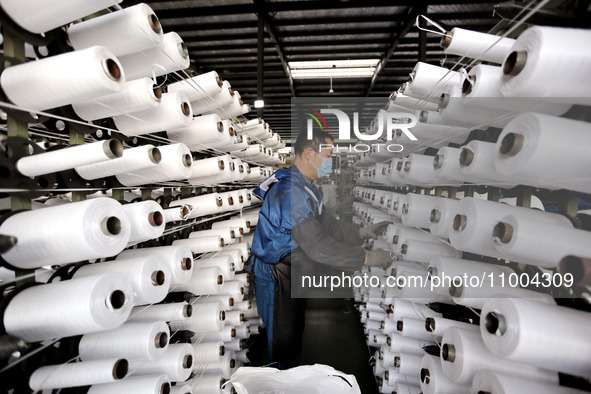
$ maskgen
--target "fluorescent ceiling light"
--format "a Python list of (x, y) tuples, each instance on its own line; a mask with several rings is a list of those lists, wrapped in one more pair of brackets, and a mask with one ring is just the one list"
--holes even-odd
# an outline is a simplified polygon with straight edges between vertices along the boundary
[(255, 100), (254, 104), (255, 108), (264, 108), (264, 100), (260, 99), (256, 100)]
[(306, 61), (290, 62), (288, 63), (293, 79), (299, 79), (326, 78), (368, 78), (373, 77), (380, 59), (360, 59), (358, 60), (346, 60), (324, 61)]

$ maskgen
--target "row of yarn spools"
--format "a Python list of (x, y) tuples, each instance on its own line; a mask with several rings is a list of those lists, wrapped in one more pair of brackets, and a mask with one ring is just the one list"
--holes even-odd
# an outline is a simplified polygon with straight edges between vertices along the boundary
[[(15, 166), (20, 174), (31, 177), (73, 170), (76, 175), (92, 185), (103, 185), (102, 181), (114, 176), (121, 185), (129, 187), (158, 184), (178, 186), (189, 184), (195, 186), (210, 186), (222, 184), (250, 184), (262, 181), (274, 171), (273, 166), (283, 162), (275, 152), (260, 145), (251, 145), (243, 151), (194, 160), (192, 151), (183, 142), (157, 146), (150, 144), (127, 148), (118, 140), (112, 139), (46, 151), (22, 157), (16, 161)], [(242, 158), (236, 157), (232, 154), (239, 154)]]
[[(28, 269), (83, 260), (99, 260), (92, 264), (69, 266), (65, 280), (16, 289), (6, 297), (3, 324), (6, 332), (30, 342), (54, 340), (61, 338), (82, 335), (78, 348), (80, 361), (38, 368), (30, 377), (29, 384), (33, 390), (94, 385), (90, 392), (121, 390), (128, 392), (158, 392), (172, 382), (183, 382), (192, 377), (185, 385), (177, 384), (179, 392), (223, 392), (220, 383), (229, 378), (234, 369), (248, 361), (246, 348), (249, 335), (258, 333), (260, 322), (254, 302), (244, 298), (248, 291), (248, 276), (242, 270), (249, 256), (249, 234), (258, 221), (258, 209), (248, 210), (212, 223), (211, 229), (191, 232), (188, 239), (174, 241), (172, 245), (123, 250), (127, 245), (162, 236), (164, 212), (156, 202), (150, 201), (121, 205), (113, 199), (101, 197), (83, 201), (50, 206), (11, 215), (3, 222), (0, 232), (16, 236), (16, 245), (1, 255), (6, 263)], [(205, 197), (215, 206), (247, 192), (240, 190), (235, 195), (221, 193)], [(195, 200), (181, 198), (173, 210), (189, 209)], [(114, 260), (104, 261), (104, 257), (116, 255)], [(175, 343), (170, 342), (170, 335), (176, 335)], [(42, 276), (46, 278), (52, 273), (46, 270)], [(203, 198), (197, 207), (206, 205)]]
[[(7, 68), (2, 74), (0, 81), (7, 96), (15, 105), (6, 104), (7, 109), (16, 108), (36, 112), (50, 110), (56, 107), (71, 105), (75, 114), (82, 119), (65, 118), (66, 121), (87, 125), (86, 121), (94, 121), (110, 117), (117, 129), (104, 128), (110, 132), (122, 132), (126, 137), (166, 131), (168, 138), (151, 138), (157, 142), (182, 143), (187, 147), (177, 148), (175, 161), (167, 164), (176, 170), (168, 178), (186, 175), (190, 165), (186, 158), (187, 148), (193, 152), (213, 151), (218, 154), (228, 153), (251, 162), (272, 165), (284, 163), (275, 149), (286, 146), (279, 136), (263, 120), (237, 121), (237, 117), (247, 112), (238, 94), (214, 71), (191, 78), (185, 71), (190, 62), (180, 36), (170, 32), (175, 38), (169, 45), (176, 51), (183, 48), (184, 58), (182, 64), (173, 62), (175, 67), (165, 62), (172, 56), (168, 51), (157, 17), (148, 5), (140, 4), (135, 6), (91, 18), (68, 27), (68, 39), (75, 51), (56, 54), (40, 60), (27, 62)], [(142, 168), (137, 165), (126, 168), (129, 173), (158, 164), (158, 157), (144, 155)], [(3, 1), (2, 6), (9, 14), (18, 12), (13, 8), (26, 6)], [(127, 159), (116, 163), (118, 167), (135, 159), (131, 152), (123, 151)], [(72, 162), (68, 168), (75, 168), (93, 163), (90, 158), (86, 161)], [(163, 92), (162, 83), (156, 83), (155, 77), (167, 74), (167, 83)], [(23, 166), (22, 175), (29, 176), (33, 173), (50, 170), (37, 169), (33, 171)], [(89, 6), (86, 1), (79, 1), (71, 7), (87, 10)], [(109, 157), (122, 159), (119, 147)], [(130, 57), (137, 60), (119, 62), (115, 56), (119, 56), (123, 59)], [(94, 162), (107, 159), (94, 155)], [(136, 67), (143, 68), (143, 72), (136, 74)], [(155, 178), (154, 182), (160, 182), (161, 175)], [(73, 80), (84, 82), (72, 84)]]
[[(583, 169), (587, 167), (586, 156), (580, 149), (588, 140), (590, 132), (586, 107), (590, 104), (586, 90), (591, 81), (581, 69), (591, 65), (588, 57), (576, 48), (583, 48), (591, 34), (590, 30), (533, 26), (522, 33), (516, 40), (456, 29), (443, 41), (455, 43), (453, 53), (494, 64), (474, 64), (469, 72), (452, 70), (420, 62), (415, 67), (408, 82), (392, 95), (384, 112), (395, 113), (399, 123), (405, 124), (416, 140), (412, 140), (402, 129), (395, 127), (392, 138), (385, 145), (397, 143), (403, 146), (403, 152), (397, 155), (392, 153), (400, 150), (373, 147), (372, 151), (363, 154), (358, 164), (367, 165), (405, 154), (409, 163), (396, 164), (390, 169), (391, 184), (432, 185), (457, 185), (465, 182), (497, 185), (511, 187), (519, 184), (550, 189), (567, 189), (588, 193), (588, 176)], [(417, 154), (427, 147), (443, 149), (435, 160)], [(378, 117), (366, 130), (370, 135), (385, 128), (383, 115), (380, 122)], [(459, 148), (448, 147), (449, 144), (465, 144)], [(409, 115), (413, 115), (416, 125), (409, 123)], [(487, 141), (478, 141), (478, 135), (485, 135)], [(572, 72), (580, 76), (573, 79)]]
[[(379, 348), (375, 355), (374, 371), (382, 392), (483, 392), (499, 393), (522, 392), (579, 392), (570, 388), (558, 387), (558, 372), (589, 378), (591, 369), (584, 357), (568, 356), (575, 348), (587, 355), (588, 334), (577, 325), (591, 321), (588, 312), (558, 306), (551, 294), (564, 297), (559, 287), (586, 286), (591, 285), (591, 274), (587, 267), (591, 250), (584, 250), (589, 240), (589, 232), (572, 228), (571, 221), (561, 215), (510, 205), (515, 199), (506, 199), (504, 203), (484, 200), (482, 196), (455, 199), (409, 193), (405, 194), (359, 186), (354, 189), (356, 222), (366, 224), (387, 220), (393, 221), (382, 235), (369, 246), (392, 251), (393, 263), (388, 269), (365, 268), (358, 273), (360, 279), (370, 271), (376, 282), (364, 278), (355, 290), (369, 346)], [(512, 264), (505, 263), (505, 259), (539, 266), (537, 281)], [(501, 259), (484, 258), (486, 262), (462, 259), (463, 251)], [(533, 205), (544, 208), (538, 199)], [(558, 267), (558, 272), (545, 269)], [(527, 365), (514, 365), (513, 360)]]

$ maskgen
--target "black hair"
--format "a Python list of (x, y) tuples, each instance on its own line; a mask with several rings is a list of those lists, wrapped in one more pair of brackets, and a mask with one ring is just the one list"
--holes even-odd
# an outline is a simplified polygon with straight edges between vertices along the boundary
[(315, 129), (312, 133), (312, 138), (308, 138), (308, 132), (304, 131), (300, 132), (294, 145), (294, 151), (295, 155), (299, 155), (303, 153), (306, 149), (311, 147), (314, 151), (319, 152), (320, 144), (326, 144), (327, 139), (333, 143), (334, 139), (327, 131)]

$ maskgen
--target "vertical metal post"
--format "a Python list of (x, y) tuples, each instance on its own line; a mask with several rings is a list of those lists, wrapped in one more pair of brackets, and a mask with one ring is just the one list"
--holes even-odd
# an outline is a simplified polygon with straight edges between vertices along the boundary
[[(426, 60), (427, 44), (427, 40), (426, 31), (422, 30), (419, 30), (419, 52), (418, 57), (420, 62), (425, 62)], [(424, 19), (420, 17), (419, 21), (420, 27), (424, 27)]]
[[(25, 57), (24, 41), (17, 37), (13, 37), (10, 33), (4, 30), (4, 42), (3, 47), (6, 58), (4, 62), (4, 68), (14, 65), (10, 58), (17, 60), (24, 61)], [(8, 113), (7, 120), (7, 137), (17, 137), (28, 138), (28, 124), (15, 118)], [(32, 204), (30, 199), (22, 196), (18, 194), (12, 194), (10, 198), (12, 211), (31, 209)], [(36, 282), (33, 276), (25, 279), (19, 279), (15, 282), (17, 286)], [(32, 273), (32, 270), (25, 270), (17, 269), (15, 272), (15, 277), (18, 278), (24, 277)], [(28, 154), (28, 144), (22, 149), (26, 149), (26, 154)]]
[[(70, 145), (80, 145), (85, 143), (84, 137), (84, 133), (77, 130), (71, 127), (70, 132)], [(81, 191), (73, 191), (72, 194), (72, 202), (81, 201), (85, 200), (86, 199), (86, 195)]]
[(517, 206), (526, 207), (528, 208), (531, 207), (531, 198), (532, 196), (531, 189), (527, 188), (525, 188), (518, 194), (517, 199), (517, 203), (516, 201)]
[[(257, 51), (257, 99), (262, 100), (264, 97), (264, 11), (260, 8), (258, 15), (258, 28)], [(263, 108), (257, 108), (257, 114), (258, 118), (263, 118)]]
[(498, 188), (493, 188), (489, 187), (488, 189), (487, 198), (489, 201), (493, 201), (498, 202), (499, 200), (500, 195), (499, 190)]

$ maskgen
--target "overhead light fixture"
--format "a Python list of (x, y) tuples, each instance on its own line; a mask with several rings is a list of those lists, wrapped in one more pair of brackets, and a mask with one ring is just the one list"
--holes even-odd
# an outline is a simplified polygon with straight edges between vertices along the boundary
[(254, 107), (257, 108), (264, 108), (264, 100), (260, 99), (258, 99), (254, 101)]
[(303, 61), (287, 62), (291, 72), (292, 78), (297, 79), (339, 78), (370, 78), (374, 75), (380, 59), (358, 59), (356, 60), (315, 61)]

